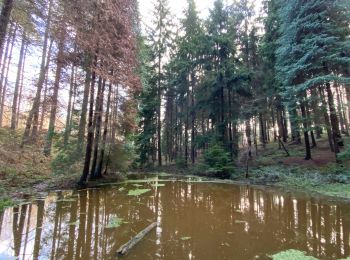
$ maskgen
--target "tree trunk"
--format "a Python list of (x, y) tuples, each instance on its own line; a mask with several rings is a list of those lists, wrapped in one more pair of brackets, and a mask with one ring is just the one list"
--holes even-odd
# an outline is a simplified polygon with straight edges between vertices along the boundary
[[(157, 148), (158, 162), (158, 166), (162, 166), (162, 156), (161, 137), (161, 106), (162, 102), (161, 83), (161, 78), (160, 80), (161, 72), (161, 55), (159, 52), (158, 61), (158, 101), (159, 103), (157, 109)], [(161, 27), (160, 25), (160, 29), (161, 31)], [(160, 34), (161, 36), (161, 32), (160, 30)]]
[(318, 105), (319, 96), (318, 95), (316, 91), (316, 89), (312, 89), (311, 92), (312, 99), (311, 102), (311, 106), (314, 116), (315, 120), (314, 118), (315, 126), (316, 138), (319, 139), (322, 137), (322, 126), (321, 128), (322, 120), (322, 114)]
[(350, 123), (350, 86), (345, 86), (346, 96), (347, 100), (348, 114), (348, 119)]
[(80, 155), (82, 152), (85, 139), (86, 121), (87, 111), (89, 99), (89, 91), (91, 83), (91, 73), (90, 68), (87, 68), (86, 74), (85, 78), (84, 91), (82, 106), (79, 124), (78, 137), (78, 141), (77, 150)]
[(4, 44), (7, 31), (7, 28), (10, 21), (10, 17), (14, 4), (14, 0), (4, 0), (3, 3), (1, 12), (0, 17), (0, 62), (2, 57)]
[(12, 106), (11, 125), (11, 129), (15, 131), (17, 119), (17, 105), (19, 93), (20, 84), (21, 76), (23, 72), (22, 70), (23, 64), (24, 56), (26, 45), (26, 37), (25, 32), (23, 32), (22, 39), (21, 47), (20, 51), (19, 60), (18, 64), (16, 81), (15, 86), (13, 101)]
[(329, 144), (329, 146), (332, 152), (334, 152), (334, 148), (333, 139), (331, 128), (330, 119), (327, 110), (327, 104), (325, 98), (324, 90), (320, 87), (319, 90), (321, 100), (322, 104), (322, 108), (324, 117), (324, 121), (326, 126), (327, 135)]
[[(4, 106), (5, 106), (6, 95), (8, 82), (10, 67), (12, 59), (13, 49), (15, 41), (17, 28), (16, 26), (11, 42), (11, 45), (7, 62), (7, 66), (6, 63), (6, 58), (4, 61), (2, 78), (1, 79), (2, 91), (2, 95), (0, 100), (0, 127), (2, 127), (3, 123)], [(2, 85), (2, 82), (3, 83), (5, 84)]]
[(88, 121), (88, 132), (86, 148), (83, 172), (78, 184), (83, 186), (86, 182), (88, 177), (90, 167), (90, 163), (92, 150), (93, 141), (94, 133), (93, 122), (94, 100), (94, 96), (95, 86), (94, 88), (96, 76), (95, 72), (92, 72), (92, 76), (90, 90), (89, 114)]
[(37, 120), (39, 112), (40, 103), (41, 95), (42, 88), (45, 80), (46, 68), (49, 64), (46, 64), (46, 59), (50, 26), (51, 22), (51, 16), (52, 6), (53, 0), (50, 0), (49, 3), (47, 21), (45, 30), (43, 50), (41, 62), (40, 72), (38, 81), (36, 94), (33, 102), (32, 107), (27, 118), (21, 146), (25, 145), (29, 141), (30, 131), (32, 127), (33, 119), (34, 117), (34, 121), (32, 135), (32, 141), (36, 141), (37, 135)]
[(19, 97), (17, 109), (16, 124), (16, 128), (18, 128), (20, 115), (22, 99), (23, 88), (24, 82), (24, 74), (26, 61), (26, 57), (27, 53), (28, 45), (26, 45), (26, 48), (24, 52), (24, 55), (22, 68), (22, 72), (20, 86)]
[(290, 120), (292, 131), (292, 141), (297, 144), (301, 144), (301, 139), (299, 129), (298, 123), (296, 119), (298, 115), (297, 112), (297, 110), (295, 108), (290, 111)]
[(67, 112), (66, 118), (66, 122), (64, 136), (64, 146), (66, 150), (68, 143), (71, 130), (71, 122), (72, 104), (72, 99), (74, 88), (74, 81), (75, 67), (73, 63), (72, 66), (70, 78), (70, 83), (69, 96)]
[(304, 139), (306, 152), (305, 160), (309, 160), (312, 158), (311, 155), (311, 150), (309, 138), (308, 129), (307, 119), (307, 115), (304, 102), (303, 100), (300, 105), (301, 111), (302, 112), (303, 124)]
[[(7, 38), (5, 51), (5, 55), (3, 59), (0, 59), (1, 66), (0, 83), (0, 105), (2, 102), (2, 95), (4, 83), (6, 68), (8, 57), (9, 56), (10, 44), (14, 41), (13, 38), (16, 33), (17, 27), (12, 25), (9, 31), (8, 37)], [(12, 46), (14, 44), (10, 45)]]
[(252, 156), (251, 149), (252, 151), (252, 140), (251, 138), (252, 134), (250, 121), (248, 118), (245, 122), (245, 131), (247, 140), (248, 148), (248, 154), (250, 159)]
[(340, 120), (341, 124), (341, 132), (347, 136), (349, 136), (348, 126), (348, 122), (345, 114), (345, 110), (343, 104), (343, 98), (340, 87), (337, 83), (335, 86), (337, 97), (337, 105)]
[(263, 114), (261, 113), (259, 113), (259, 117), (260, 131), (260, 140), (263, 146), (264, 149), (266, 146), (266, 136), (264, 123)]
[(330, 114), (330, 118), (332, 130), (332, 134), (334, 146), (334, 151), (336, 155), (337, 157), (337, 155), (340, 151), (339, 147), (344, 145), (343, 144), (343, 143), (339, 128), (339, 124), (335, 108), (333, 95), (330, 84), (328, 81), (326, 84), (326, 89), (328, 98), (328, 102)]
[(195, 162), (196, 155), (195, 146), (195, 130), (196, 132), (195, 125), (195, 121), (196, 117), (194, 99), (194, 92), (195, 80), (195, 76), (193, 72), (191, 78), (192, 82), (191, 99), (191, 161), (193, 165)]
[[(90, 179), (92, 180), (97, 179), (96, 172), (97, 159), (98, 155), (100, 141), (101, 133), (101, 127), (102, 119), (103, 107), (104, 95), (106, 80), (100, 77), (99, 81), (98, 98), (94, 119), (95, 127), (94, 126), (95, 131), (94, 148), (93, 158), (90, 173)], [(101, 80), (103, 82), (100, 84)]]
[(112, 85), (113, 84), (109, 83), (108, 95), (107, 102), (106, 114), (105, 115), (104, 129), (101, 146), (99, 159), (95, 173), (95, 177), (97, 178), (101, 178), (102, 176), (102, 170), (104, 159), (106, 144), (108, 129), (108, 124), (110, 108), (111, 99)]
[(46, 61), (45, 81), (44, 84), (45, 84), (44, 93), (42, 104), (42, 111), (40, 121), (39, 130), (42, 131), (43, 129), (44, 121), (48, 103), (47, 97), (48, 91), (48, 82), (49, 78), (48, 75), (51, 58), (53, 41), (52, 39), (51, 42), (49, 46), (48, 53)]
[(44, 155), (46, 156), (50, 156), (51, 152), (52, 142), (54, 134), (55, 128), (56, 117), (58, 102), (58, 94), (61, 77), (61, 73), (63, 68), (64, 62), (63, 58), (65, 33), (61, 27), (61, 29), (58, 49), (57, 60), (56, 64), (57, 64), (55, 79), (52, 99), (51, 104), (50, 118), (48, 131), (44, 148)]
[(112, 110), (114, 111), (113, 116), (112, 128), (111, 139), (113, 140), (111, 140), (114, 145), (115, 142), (117, 133), (118, 119), (119, 113), (118, 115), (119, 103), (119, 84), (116, 84), (116, 89), (114, 97), (114, 101), (113, 103), (115, 108)]
[[(305, 106), (306, 107), (307, 121), (309, 127), (311, 128), (312, 125), (311, 116), (309, 105), (307, 102)], [(310, 132), (312, 143), (312, 147), (310, 148), (314, 148), (317, 147), (316, 139), (315, 138), (314, 131), (312, 130), (310, 130)]]

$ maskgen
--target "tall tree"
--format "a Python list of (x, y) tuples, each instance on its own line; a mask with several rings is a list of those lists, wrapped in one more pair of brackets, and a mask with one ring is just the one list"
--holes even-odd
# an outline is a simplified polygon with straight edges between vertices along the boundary
[[(339, 147), (342, 143), (338, 119), (333, 96), (332, 85), (335, 82), (347, 82), (350, 80), (344, 77), (340, 69), (342, 66), (348, 67), (350, 63), (350, 55), (343, 55), (348, 52), (348, 47), (350, 43), (349, 34), (349, 28), (346, 22), (349, 16), (349, 7), (345, 1), (337, 1), (333, 2), (324, 0), (313, 0), (309, 1), (299, 0), (292, 0), (285, 4), (281, 9), (282, 33), (279, 43), (279, 47), (277, 51), (278, 61), (277, 65), (278, 75), (285, 87), (284, 93), (286, 97), (296, 97), (295, 104), (299, 104), (301, 111), (304, 124), (305, 142), (307, 147), (308, 120), (304, 106), (308, 107), (308, 91), (316, 87), (321, 87), (326, 90), (327, 95), (335, 153), (339, 153)], [(305, 151), (309, 151), (308, 146)], [(306, 159), (309, 157), (307, 153)]]
[[(49, 0), (47, 9), (47, 13), (43, 43), (43, 48), (41, 60), (40, 72), (36, 88), (36, 93), (35, 97), (33, 101), (32, 107), (27, 118), (26, 123), (25, 130), (23, 135), (22, 142), (21, 146), (22, 146), (29, 141), (30, 131), (32, 128), (32, 138), (34, 142), (37, 137), (39, 109), (40, 107), (41, 93), (45, 79), (45, 76), (48, 64), (46, 64), (46, 58), (48, 47), (49, 32), (51, 24), (52, 14), (52, 10), (53, 0)], [(33, 122), (34, 119), (34, 124)]]
[(25, 32), (23, 30), (22, 35), (21, 48), (20, 50), (18, 66), (17, 71), (17, 75), (16, 79), (15, 86), (13, 101), (12, 105), (11, 124), (11, 129), (15, 130), (16, 126), (17, 120), (17, 116), (18, 111), (17, 111), (20, 86), (20, 83), (23, 72), (23, 68), (24, 58), (26, 46), (26, 41), (27, 41)]
[(153, 65), (156, 69), (157, 73), (156, 78), (158, 90), (157, 91), (158, 102), (157, 111), (157, 149), (158, 165), (161, 166), (162, 164), (162, 108), (162, 99), (164, 87), (164, 73), (163, 68), (168, 48), (170, 44), (171, 36), (171, 16), (170, 11), (167, 0), (157, 0), (155, 3), (153, 13), (154, 21), (153, 19), (154, 28), (149, 35), (150, 39), (150, 45), (153, 49)]
[(3, 49), (8, 26), (10, 19), (11, 12), (13, 8), (14, 4), (14, 0), (4, 0), (1, 11), (0, 16), (0, 61), (1, 61), (3, 53)]

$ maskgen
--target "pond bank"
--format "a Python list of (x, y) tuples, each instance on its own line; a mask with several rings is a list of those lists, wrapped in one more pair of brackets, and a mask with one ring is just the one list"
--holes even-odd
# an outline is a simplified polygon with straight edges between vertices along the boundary
[[(240, 173), (232, 175), (231, 179), (218, 179), (203, 175), (190, 175), (196, 177), (202, 177), (201, 182), (209, 182), (233, 184), (240, 184), (273, 187), (279, 189), (287, 190), (291, 192), (296, 192), (300, 191), (329, 196), (342, 199), (350, 200), (350, 187), (349, 183), (350, 177), (346, 172), (337, 172), (336, 168), (328, 167), (329, 168), (310, 169), (293, 166), (284, 167), (276, 166), (266, 166), (257, 168), (249, 169), (249, 178), (245, 178), (245, 173)], [(72, 174), (58, 175), (49, 174), (40, 180), (25, 179), (23, 175), (20, 182), (5, 183), (8, 185), (3, 185), (0, 197), (0, 211), (7, 207), (21, 203), (22, 201), (41, 193), (57, 190), (77, 189), (77, 181), (81, 173), (70, 173)], [(141, 174), (157, 175), (162, 176), (166, 175), (171, 176), (189, 176), (190, 170), (178, 169), (174, 167), (163, 167), (158, 169), (156, 168), (151, 171), (137, 172), (133, 172), (126, 175), (116, 174), (109, 175), (100, 180), (89, 182), (88, 187), (98, 186), (105, 183), (114, 183), (122, 180), (126, 178), (132, 179), (139, 178)]]

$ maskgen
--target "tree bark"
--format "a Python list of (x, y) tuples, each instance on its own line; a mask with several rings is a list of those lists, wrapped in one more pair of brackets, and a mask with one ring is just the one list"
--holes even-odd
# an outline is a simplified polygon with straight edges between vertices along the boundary
[(70, 78), (70, 83), (69, 96), (67, 112), (66, 118), (66, 122), (64, 136), (64, 146), (66, 150), (68, 144), (69, 138), (71, 131), (71, 122), (72, 104), (72, 98), (74, 90), (74, 83), (75, 67), (73, 63), (72, 66)]
[(22, 68), (22, 73), (20, 86), (19, 91), (18, 102), (17, 109), (16, 124), (16, 128), (18, 128), (19, 119), (21, 114), (22, 95), (23, 91), (24, 77), (24, 68), (25, 68), (27, 53), (28, 45), (27, 43), (26, 48), (24, 51), (23, 63)]
[(245, 122), (245, 131), (247, 140), (248, 148), (248, 155), (250, 159), (252, 156), (252, 151), (251, 153), (252, 147), (252, 137), (251, 139), (252, 135), (250, 119), (247, 119)]
[(9, 31), (6, 43), (5, 54), (4, 58), (2, 59), (0, 59), (1, 66), (0, 83), (0, 104), (1, 104), (3, 88), (4, 79), (5, 79), (6, 66), (9, 54), (10, 46), (11, 43), (13, 43), (13, 38), (16, 32), (17, 28), (17, 26), (11, 25), (11, 27)]
[(264, 123), (263, 114), (261, 113), (259, 113), (259, 117), (260, 133), (260, 140), (264, 148), (266, 147), (266, 136)]
[(153, 229), (157, 226), (157, 223), (155, 222), (153, 223), (140, 232), (133, 238), (125, 244), (120, 247), (117, 251), (117, 254), (120, 255), (124, 255), (133, 247), (145, 236)]
[(305, 156), (305, 160), (309, 160), (312, 158), (311, 155), (311, 150), (309, 136), (308, 132), (307, 115), (304, 102), (303, 100), (300, 105), (301, 110), (302, 114), (303, 122), (303, 130), (304, 134), (305, 150), (306, 154)]
[(52, 141), (53, 139), (55, 128), (56, 116), (58, 104), (58, 94), (60, 83), (62, 70), (64, 65), (63, 54), (64, 56), (64, 45), (65, 33), (62, 27), (61, 29), (59, 42), (58, 49), (57, 60), (56, 64), (57, 64), (55, 79), (52, 99), (51, 104), (50, 118), (48, 131), (44, 148), (44, 155), (46, 156), (50, 156), (51, 154)]
[(329, 146), (332, 152), (334, 152), (334, 148), (333, 139), (331, 128), (330, 119), (327, 110), (327, 104), (325, 98), (324, 90), (320, 87), (319, 86), (319, 91), (321, 100), (323, 113), (325, 125), (326, 125), (327, 136), (328, 138)]
[(4, 108), (5, 104), (6, 96), (10, 67), (12, 59), (13, 49), (15, 41), (16, 35), (17, 27), (16, 27), (12, 37), (10, 50), (9, 53), (7, 61), (7, 65), (6, 63), (6, 59), (4, 60), (3, 71), (1, 81), (0, 83), (2, 87), (2, 92), (0, 104), (0, 127), (4, 126), (3, 125), (3, 120)]
[(94, 117), (95, 128), (94, 126), (95, 131), (94, 146), (93, 158), (91, 167), (90, 172), (90, 179), (92, 180), (97, 179), (96, 172), (96, 168), (98, 156), (99, 147), (101, 134), (101, 129), (102, 117), (103, 109), (104, 95), (106, 80), (104, 79), (100, 76), (99, 82), (98, 93), (98, 100), (96, 103), (96, 109)]
[(94, 100), (94, 96), (95, 86), (94, 88), (96, 76), (95, 72), (92, 72), (92, 76), (90, 90), (89, 114), (88, 121), (88, 131), (86, 148), (85, 155), (84, 166), (81, 178), (80, 179), (78, 184), (83, 186), (86, 182), (88, 177), (90, 167), (90, 163), (92, 150), (93, 140), (94, 135), (93, 120)]
[(49, 81), (48, 75), (51, 58), (53, 41), (52, 39), (51, 42), (49, 46), (46, 62), (45, 75), (45, 80), (44, 85), (45, 83), (44, 94), (42, 104), (41, 119), (40, 117), (39, 131), (42, 131), (43, 129), (44, 121), (48, 103), (47, 97), (48, 91), (48, 79)]
[(86, 123), (87, 110), (88, 106), (89, 98), (89, 91), (91, 83), (91, 72), (89, 67), (88, 67), (86, 72), (84, 88), (84, 94), (83, 98), (82, 107), (79, 124), (78, 137), (78, 141), (77, 150), (80, 155), (82, 152), (85, 139)]
[(21, 46), (18, 65), (17, 72), (17, 74), (15, 86), (13, 101), (12, 106), (11, 125), (11, 129), (14, 130), (16, 129), (17, 115), (17, 105), (19, 93), (20, 83), (23, 71), (22, 71), (24, 56), (26, 45), (26, 37), (25, 32), (23, 32)]
[(341, 135), (339, 128), (339, 123), (335, 108), (333, 95), (330, 84), (328, 81), (326, 84), (326, 88), (328, 99), (328, 103), (330, 114), (330, 118), (332, 130), (332, 134), (334, 146), (334, 151), (337, 158), (337, 155), (340, 151), (340, 146), (343, 146), (343, 143)]
[(7, 32), (7, 28), (10, 21), (10, 17), (14, 4), (14, 0), (4, 0), (0, 16), (0, 62), (2, 57), (6, 34)]
[(340, 87), (338, 84), (335, 84), (336, 93), (337, 97), (337, 107), (339, 115), (340, 122), (341, 124), (341, 133), (346, 134), (344, 135), (349, 136), (348, 126), (348, 122), (345, 114), (345, 110), (343, 104), (343, 98)]
[(109, 83), (108, 96), (107, 101), (107, 105), (105, 117), (104, 126), (104, 131), (103, 133), (101, 146), (99, 159), (95, 173), (95, 177), (97, 178), (101, 178), (102, 176), (102, 171), (104, 159), (106, 145), (108, 129), (108, 125), (111, 99), (112, 85), (113, 84)]
[(42, 88), (45, 80), (46, 68), (49, 65), (45, 63), (46, 59), (47, 51), (48, 44), (49, 32), (51, 21), (51, 16), (52, 6), (53, 0), (49, 0), (48, 13), (45, 32), (44, 38), (44, 42), (42, 55), (40, 72), (38, 81), (36, 94), (30, 111), (26, 121), (26, 124), (23, 136), (22, 141), (21, 147), (29, 141), (30, 131), (32, 127), (33, 119), (34, 117), (34, 122), (32, 134), (32, 141), (36, 141), (37, 135), (37, 122), (36, 122), (38, 117), (40, 104), (41, 94)]

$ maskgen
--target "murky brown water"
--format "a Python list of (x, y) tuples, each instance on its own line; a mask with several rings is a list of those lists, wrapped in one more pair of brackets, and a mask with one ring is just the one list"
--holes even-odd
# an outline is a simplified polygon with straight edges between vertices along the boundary
[[(128, 259), (252, 259), (267, 259), (269, 255), (288, 249), (299, 249), (321, 259), (337, 259), (350, 256), (350, 204), (342, 202), (335, 202), (309, 197), (245, 186), (207, 183), (190, 183), (183, 181), (167, 181), (163, 187), (155, 187), (149, 183), (127, 184), (103, 187), (73, 192), (60, 192), (26, 205), (8, 209), (0, 215), (0, 259), (11, 259), (14, 255), (21, 259), (115, 259), (115, 253), (119, 247), (156, 219), (159, 225), (150, 233), (123, 258)], [(147, 188), (152, 190), (139, 196), (128, 196), (128, 189)], [(111, 226), (116, 217), (121, 218), (126, 222), (115, 228)]]

